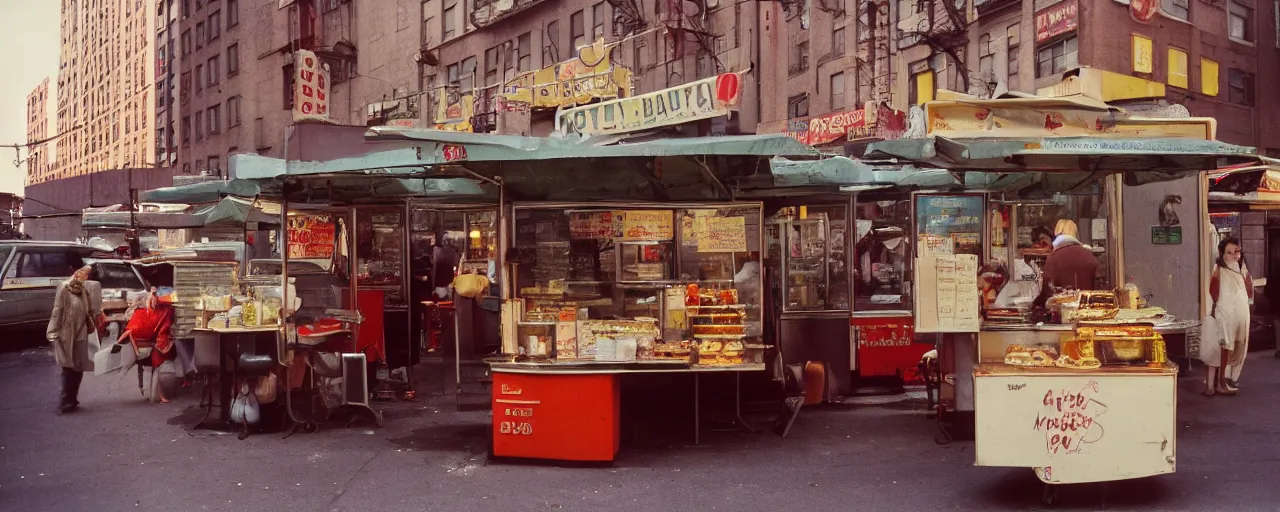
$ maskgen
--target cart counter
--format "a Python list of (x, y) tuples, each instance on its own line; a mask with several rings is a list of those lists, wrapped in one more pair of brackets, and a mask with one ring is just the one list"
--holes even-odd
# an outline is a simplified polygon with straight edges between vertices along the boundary
[(1169, 363), (1156, 367), (1105, 367), (1089, 370), (1013, 366), (1001, 363), (983, 363), (975, 367), (975, 432), (976, 466), (1031, 467), (1042, 481), (1053, 484), (1096, 482), (1138, 478), (1175, 472), (1176, 463), (1176, 420), (1177, 366)]

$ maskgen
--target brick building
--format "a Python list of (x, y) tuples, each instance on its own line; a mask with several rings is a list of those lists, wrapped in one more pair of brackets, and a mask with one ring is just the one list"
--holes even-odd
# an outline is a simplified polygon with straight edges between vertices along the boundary
[(178, 33), (179, 23), (179, 0), (155, 0), (155, 104), (155, 141), (154, 164), (173, 168), (177, 164), (178, 118), (179, 114), (176, 99), (180, 96), (178, 79), (179, 61)]
[[(41, 141), (49, 137), (48, 120), (49, 81), (46, 77), (27, 97), (26, 109), (27, 119), (27, 142)], [(51, 168), (49, 163), (50, 157), (47, 144), (39, 144), (30, 147), (26, 160), (27, 169), (26, 178), (26, 185), (35, 184), (49, 180)]]

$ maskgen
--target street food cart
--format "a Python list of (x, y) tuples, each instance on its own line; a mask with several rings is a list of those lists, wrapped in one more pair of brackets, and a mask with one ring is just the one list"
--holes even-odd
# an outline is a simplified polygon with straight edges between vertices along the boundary
[[(938, 334), (942, 374), (940, 418), (959, 411), (973, 411), (977, 465), (1032, 468), (1047, 485), (1137, 478), (1175, 471), (1177, 367), (1167, 359), (1165, 336), (1195, 328), (1195, 320), (1179, 320), (1156, 305), (1138, 305), (1146, 299), (1135, 289), (1124, 285), (1126, 229), (1121, 201), (1129, 188), (1254, 159), (1253, 150), (1212, 141), (1212, 119), (1136, 120), (1090, 103), (1058, 98), (1044, 99), (939, 101), (926, 104), (927, 138), (873, 143), (868, 149), (868, 158), (890, 157), (944, 170), (953, 177), (950, 186), (914, 195), (915, 332)], [(1029, 269), (1038, 277), (1043, 246), (1035, 236), (1048, 208), (1072, 226), (1054, 229), (1073, 235), (1100, 260), (1094, 282), (1054, 291), (1041, 309), (1036, 301), (999, 296)], [(1052, 133), (1027, 138), (1047, 116), (1062, 124)], [(1036, 282), (1029, 294), (1043, 300)]]

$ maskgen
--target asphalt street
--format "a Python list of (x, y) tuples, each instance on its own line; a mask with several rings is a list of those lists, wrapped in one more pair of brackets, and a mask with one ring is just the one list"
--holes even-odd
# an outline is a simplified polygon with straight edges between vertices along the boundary
[[(229, 434), (185, 429), (202, 415), (195, 407), (197, 395), (189, 390), (170, 405), (150, 405), (139, 396), (134, 376), (85, 377), (81, 412), (55, 416), (56, 370), (47, 348), (30, 348), (0, 353), (0, 511), (194, 511), (329, 511), (722, 510), (741, 511), (1024, 510), (1041, 508), (1042, 486), (1030, 470), (974, 467), (972, 442), (934, 443), (936, 428), (917, 402), (804, 409), (790, 437), (707, 429), (694, 447), (685, 417), (657, 418), (627, 430), (620, 458), (610, 466), (567, 466), (489, 461), (486, 454), (487, 413), (456, 412), (442, 382), (432, 383), (417, 401), (385, 404), (386, 427), (342, 426), (283, 439), (280, 434), (260, 434), (241, 441)], [(1276, 406), (1280, 380), (1280, 363), (1269, 351), (1251, 354), (1239, 397), (1200, 397), (1196, 375), (1184, 376), (1179, 401), (1178, 473), (1144, 480), (1063, 487), (1054, 508), (1088, 510), (1279, 510), (1276, 475), (1280, 473), (1280, 407)], [(767, 413), (748, 416), (759, 427), (771, 421)]]

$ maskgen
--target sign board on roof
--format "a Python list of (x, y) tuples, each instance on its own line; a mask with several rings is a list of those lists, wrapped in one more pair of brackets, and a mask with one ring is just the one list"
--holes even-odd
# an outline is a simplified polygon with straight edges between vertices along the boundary
[(645, 94), (561, 110), (556, 117), (556, 130), (562, 134), (575, 133), (590, 135), (613, 134), (644, 130), (724, 116), (737, 109), (741, 100), (741, 86), (740, 73), (733, 72), (703, 79), (676, 87)]
[(308, 119), (328, 119), (329, 87), (329, 75), (313, 52), (305, 50), (300, 50), (295, 55), (295, 65), (293, 119), (296, 121)]

